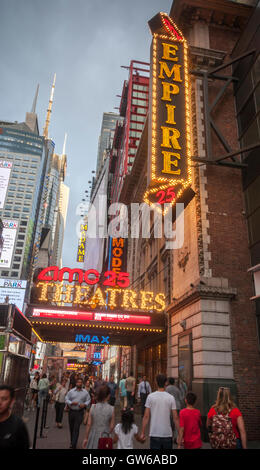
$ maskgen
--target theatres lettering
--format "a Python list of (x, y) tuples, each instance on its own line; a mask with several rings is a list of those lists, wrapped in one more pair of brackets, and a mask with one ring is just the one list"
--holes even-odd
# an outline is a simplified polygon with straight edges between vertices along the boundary
[(151, 310), (161, 312), (165, 310), (165, 295), (162, 293), (158, 293), (143, 291), (135, 291), (130, 289), (108, 288), (104, 290), (98, 287), (93, 295), (93, 292), (91, 286), (71, 285), (63, 283), (45, 282), (39, 282), (36, 287), (38, 294), (38, 301), (42, 303), (54, 303), (58, 305), (69, 304), (73, 306), (78, 305), (85, 305), (90, 307), (93, 309), (103, 307), (115, 308), (119, 307), (128, 310), (126, 309)]

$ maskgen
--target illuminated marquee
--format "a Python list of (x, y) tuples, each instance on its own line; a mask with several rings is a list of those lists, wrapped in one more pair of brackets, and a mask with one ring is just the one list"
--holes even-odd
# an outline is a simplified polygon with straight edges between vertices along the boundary
[(174, 206), (176, 202), (189, 202), (195, 193), (191, 189), (191, 146), (190, 113), (188, 72), (188, 45), (181, 32), (166, 13), (160, 13), (148, 22), (153, 36), (151, 52), (151, 70), (149, 126), (148, 167), (148, 188), (144, 196), (144, 201), (153, 207), (156, 202), (162, 208), (156, 207), (164, 212), (163, 205), (168, 203)]
[(59, 304), (82, 305), (90, 307), (94, 309), (102, 307), (115, 308), (121, 308), (127, 310), (153, 310), (159, 312), (165, 310), (165, 295), (162, 293), (155, 294), (154, 292), (146, 291), (141, 291), (137, 292), (129, 289), (109, 288), (102, 290), (99, 286), (93, 294), (91, 286), (73, 285), (55, 282), (39, 282), (36, 286), (37, 290), (37, 301), (41, 303), (44, 302)]

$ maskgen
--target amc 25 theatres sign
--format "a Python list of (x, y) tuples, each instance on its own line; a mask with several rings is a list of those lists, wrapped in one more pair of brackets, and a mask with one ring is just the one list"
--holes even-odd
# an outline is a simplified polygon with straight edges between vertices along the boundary
[(153, 36), (151, 51), (151, 76), (149, 102), (148, 160), (148, 187), (143, 200), (153, 206), (155, 202), (163, 209), (165, 202), (173, 205), (177, 202), (189, 202), (195, 193), (191, 190), (191, 160), (190, 103), (188, 73), (188, 45), (181, 32), (167, 14), (160, 13), (148, 22)]

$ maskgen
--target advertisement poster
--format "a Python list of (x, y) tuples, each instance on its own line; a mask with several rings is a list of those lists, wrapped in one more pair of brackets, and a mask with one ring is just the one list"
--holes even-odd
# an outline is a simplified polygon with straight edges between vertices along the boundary
[(7, 296), (9, 298), (8, 303), (13, 304), (17, 306), (19, 310), (23, 311), (25, 293), (27, 284), (27, 281), (21, 280), (4, 279), (0, 279), (0, 303), (4, 303)]
[(18, 221), (10, 220), (3, 220), (3, 224), (4, 226), (2, 235), (3, 237), (3, 247), (0, 260), (0, 269), (9, 268), (11, 267), (11, 264), (14, 247), (15, 243), (16, 235), (18, 227)]
[(8, 184), (12, 167), (12, 162), (11, 162), (0, 160), (0, 209), (3, 209), (5, 201)]
[(67, 358), (63, 357), (45, 357), (43, 367), (43, 373), (46, 373), (49, 380), (54, 376), (56, 378), (58, 382), (60, 382), (63, 372), (66, 370), (67, 366)]

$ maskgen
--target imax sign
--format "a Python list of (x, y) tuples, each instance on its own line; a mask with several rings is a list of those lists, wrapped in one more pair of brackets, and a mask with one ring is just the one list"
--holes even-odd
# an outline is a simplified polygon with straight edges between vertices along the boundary
[(109, 344), (109, 336), (106, 337), (102, 336), (101, 337), (97, 336), (78, 334), (77, 334), (75, 338), (75, 342), (80, 343), (84, 343), (103, 344)]

